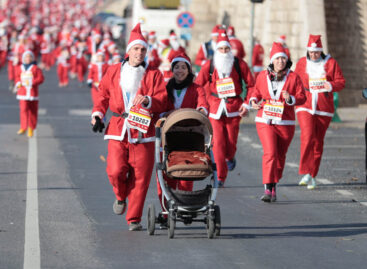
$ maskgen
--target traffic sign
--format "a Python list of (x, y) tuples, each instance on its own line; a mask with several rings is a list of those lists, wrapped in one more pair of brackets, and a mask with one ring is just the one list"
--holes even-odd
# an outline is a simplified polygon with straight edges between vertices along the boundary
[(177, 19), (177, 23), (178, 27), (183, 28), (192, 28), (194, 26), (195, 20), (193, 15), (189, 12), (182, 12), (178, 15)]

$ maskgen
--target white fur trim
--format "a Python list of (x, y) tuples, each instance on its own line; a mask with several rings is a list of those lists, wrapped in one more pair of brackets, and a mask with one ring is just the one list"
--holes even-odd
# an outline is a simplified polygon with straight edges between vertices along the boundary
[(277, 52), (279, 53), (275, 53), (272, 57), (271, 56), (270, 63), (273, 63), (273, 60), (279, 57), (285, 57), (286, 59), (287, 60), (288, 60), (288, 56), (283, 52)]
[(323, 48), (313, 47), (307, 47), (307, 50), (312, 52), (316, 52), (317, 51), (322, 52), (323, 50)]
[(225, 41), (221, 41), (216, 44), (216, 49), (220, 48), (221, 47), (226, 46), (230, 48), (231, 48), (231, 46), (229, 42)]
[(173, 59), (171, 63), (171, 65), (175, 62), (181, 61), (185, 62), (191, 66), (191, 63), (186, 59), (182, 57), (177, 57)]
[(147, 97), (149, 101), (148, 104), (149, 105), (146, 105), (142, 104), (142, 107), (146, 109), (150, 109), (152, 105), (152, 98), (149, 96), (144, 96)]
[(38, 101), (39, 99), (39, 97), (26, 96), (22, 95), (17, 95), (16, 98), (17, 100), (21, 100), (34, 101)]
[(126, 49), (126, 53), (127, 52), (134, 46), (138, 44), (143, 45), (146, 49), (148, 46), (148, 45), (144, 40), (138, 39), (136, 40), (135, 40), (129, 43)]
[(286, 102), (288, 105), (293, 106), (294, 106), (296, 102), (295, 97), (291, 95), (290, 98), (291, 96), (291, 102), (290, 103)]
[(296, 111), (296, 113), (304, 111), (310, 113), (312, 115), (318, 115), (332, 117), (334, 116), (334, 113), (333, 113), (322, 111), (317, 110), (313, 111), (313, 110), (301, 107), (302, 108), (298, 108), (294, 111)]
[(104, 115), (100, 112), (98, 111), (96, 111), (92, 113), (91, 117), (92, 119), (96, 116), (100, 116), (101, 119), (103, 119)]
[(197, 110), (203, 109), (205, 113), (206, 116), (208, 116), (208, 110), (204, 107), (198, 107)]
[(284, 120), (278, 121), (265, 119), (261, 117), (256, 117), (255, 120), (255, 122), (265, 123), (266, 124), (283, 125), (295, 125), (295, 121), (291, 120)]

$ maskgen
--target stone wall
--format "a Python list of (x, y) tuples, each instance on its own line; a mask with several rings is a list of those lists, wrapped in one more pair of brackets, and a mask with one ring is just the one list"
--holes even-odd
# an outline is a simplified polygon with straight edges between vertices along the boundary
[[(367, 86), (367, 4), (367, 0), (265, 0), (260, 4), (255, 4), (255, 22), (254, 33), (259, 39), (265, 50), (265, 64), (268, 64), (269, 54), (272, 43), (281, 35), (287, 35), (286, 42), (290, 50), (294, 68), (299, 58), (305, 55), (308, 38), (308, 34), (321, 34), (325, 53), (331, 54), (340, 64), (347, 80), (346, 89), (341, 92), (340, 105), (345, 106), (352, 106), (364, 102), (361, 97), (361, 89)], [(202, 42), (209, 40), (212, 27), (216, 24), (221, 24), (225, 13), (229, 15), (229, 22), (235, 27), (237, 37), (244, 43), (247, 55), (245, 60), (249, 60), (250, 44), (251, 2), (247, 0), (217, 0), (213, 1), (205, 0), (192, 0), (189, 10), (194, 14), (196, 21), (195, 27), (192, 31), (192, 40), (190, 44), (189, 53), (193, 60)]]
[(346, 88), (340, 94), (340, 102), (341, 106), (351, 106), (363, 102), (361, 95), (361, 89), (367, 87), (367, 11), (367, 1), (363, 0), (348, 1), (336, 0), (325, 0), (325, 8), (328, 42), (330, 54), (337, 60), (341, 68), (346, 79)]

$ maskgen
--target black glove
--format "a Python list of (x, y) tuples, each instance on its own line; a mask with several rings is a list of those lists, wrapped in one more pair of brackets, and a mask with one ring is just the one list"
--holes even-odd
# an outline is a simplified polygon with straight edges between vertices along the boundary
[(105, 127), (104, 123), (101, 120), (98, 116), (95, 116), (96, 123), (93, 125), (92, 130), (95, 132), (100, 131), (98, 132), (102, 132)]
[(89, 82), (87, 83), (88, 87), (92, 88), (92, 82)]

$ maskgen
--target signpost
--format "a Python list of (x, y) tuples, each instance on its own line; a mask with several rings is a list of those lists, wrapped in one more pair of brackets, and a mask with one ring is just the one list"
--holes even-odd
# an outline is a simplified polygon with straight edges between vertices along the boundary
[(178, 27), (183, 28), (192, 28), (194, 26), (195, 22), (194, 16), (189, 12), (185, 11), (180, 13), (177, 18), (177, 23)]

